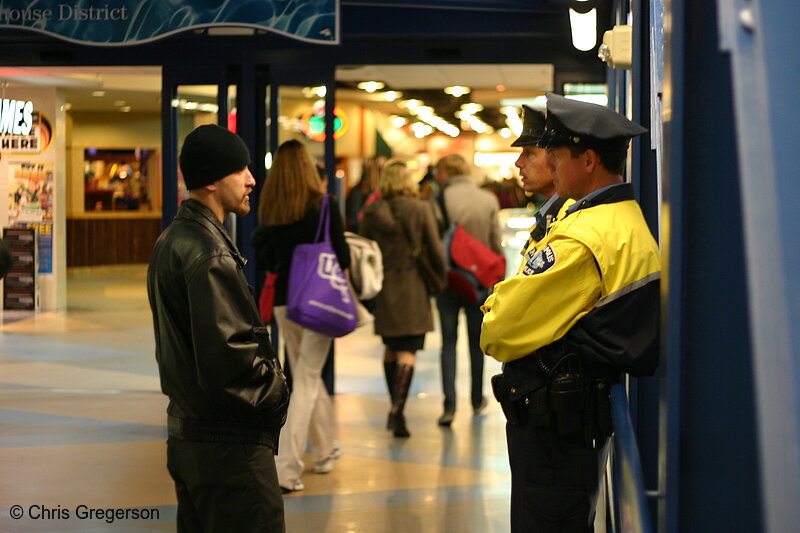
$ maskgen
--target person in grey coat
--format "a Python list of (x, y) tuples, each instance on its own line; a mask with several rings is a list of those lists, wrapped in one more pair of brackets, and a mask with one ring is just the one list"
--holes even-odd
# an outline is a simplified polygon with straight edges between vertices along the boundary
[(364, 236), (377, 241), (383, 255), (384, 274), (383, 287), (377, 298), (374, 327), (376, 334), (381, 335), (385, 346), (384, 368), (392, 404), (387, 426), (397, 438), (410, 436), (405, 422), (404, 409), (414, 370), (416, 352), (424, 347), (425, 333), (433, 330), (433, 317), (429, 293), (418, 263), (423, 261), (444, 279), (445, 261), (442, 245), (439, 239), (438, 228), (430, 203), (418, 197), (418, 188), (405, 165), (400, 162), (391, 162), (383, 168), (379, 182), (382, 198), (364, 208), (361, 231)]
[[(443, 413), (438, 420), (439, 426), (450, 427), (454, 419), (456, 407), (456, 349), (459, 315), (461, 308), (465, 311), (471, 368), (471, 401), (474, 414), (479, 415), (488, 404), (483, 394), (483, 377), (484, 355), (480, 347), (480, 334), (483, 315), (479, 307), (486, 295), (474, 302), (465, 300), (450, 288), (436, 297), (442, 331), (441, 370), (444, 399)], [(476, 185), (472, 179), (470, 166), (461, 155), (451, 154), (443, 157), (437, 162), (435, 175), (442, 188), (441, 202), (444, 218), (448, 223), (461, 223), (467, 232), (497, 253), (502, 255), (500, 232), (497, 216), (499, 209), (499, 203), (496, 196)]]

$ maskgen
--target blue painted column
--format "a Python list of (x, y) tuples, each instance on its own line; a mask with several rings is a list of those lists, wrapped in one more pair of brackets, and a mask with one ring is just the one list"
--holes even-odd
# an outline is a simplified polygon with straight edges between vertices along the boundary
[(729, 56), (719, 49), (716, 3), (687, 0), (674, 0), (665, 5), (669, 16), (664, 87), (664, 128), (665, 153), (663, 223), (666, 303), (665, 326), (664, 391), (662, 395), (662, 427), (660, 491), (664, 496), (659, 511), (659, 530), (666, 533), (761, 532), (760, 486), (759, 482), (751, 332), (748, 314), (749, 296), (745, 265), (744, 231), (752, 225), (741, 213), (753, 198), (741, 195), (738, 182), (737, 138)]
[(722, 48), (730, 52), (733, 69), (733, 86), (740, 167), (739, 185), (745, 201), (742, 214), (747, 222), (744, 234), (753, 356), (760, 456), (760, 477), (763, 487), (764, 532), (775, 533), (797, 531), (800, 523), (800, 276), (797, 269), (800, 264), (800, 218), (795, 214), (800, 201), (800, 131), (797, 125), (797, 87), (800, 82), (800, 54), (797, 43), (797, 29), (800, 24), (800, 10), (795, 0), (718, 0)]

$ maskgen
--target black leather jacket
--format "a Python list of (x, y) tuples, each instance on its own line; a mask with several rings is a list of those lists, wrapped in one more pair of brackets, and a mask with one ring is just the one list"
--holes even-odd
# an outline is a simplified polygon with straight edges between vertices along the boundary
[(208, 207), (190, 198), (182, 203), (175, 219), (159, 238), (152, 254), (147, 280), (149, 300), (153, 315), (157, 358), (162, 390), (170, 399), (167, 410), (169, 434), (175, 437), (198, 441), (260, 443), (276, 449), (279, 432), (285, 420), (289, 396), (285, 378), (258, 311), (242, 269), (245, 262), (222, 225)]

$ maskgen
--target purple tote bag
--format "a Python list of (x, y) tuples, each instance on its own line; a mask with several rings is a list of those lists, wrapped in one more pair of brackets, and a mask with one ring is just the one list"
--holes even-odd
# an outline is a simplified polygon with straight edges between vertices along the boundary
[(325, 195), (320, 210), (320, 217), (314, 243), (297, 245), (293, 253), (289, 278), (287, 310), (288, 318), (306, 328), (321, 334), (333, 337), (340, 337), (353, 331), (356, 326), (356, 314), (354, 297), (331, 244), (329, 229), (329, 197)]

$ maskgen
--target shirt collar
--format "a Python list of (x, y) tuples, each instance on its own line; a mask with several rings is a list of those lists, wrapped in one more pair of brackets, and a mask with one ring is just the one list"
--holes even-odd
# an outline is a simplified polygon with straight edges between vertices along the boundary
[(595, 190), (578, 200), (567, 209), (566, 215), (569, 215), (582, 208), (593, 205), (593, 200), (602, 194), (613, 191), (618, 192), (614, 189), (620, 189), (619, 192), (623, 192), (621, 189), (631, 189), (631, 184), (624, 182), (618, 184), (614, 184)]
[(537, 212), (537, 214), (542, 213), (542, 214), (547, 213), (554, 203), (560, 199), (560, 198), (557, 194), (553, 194), (552, 196), (545, 201)]

